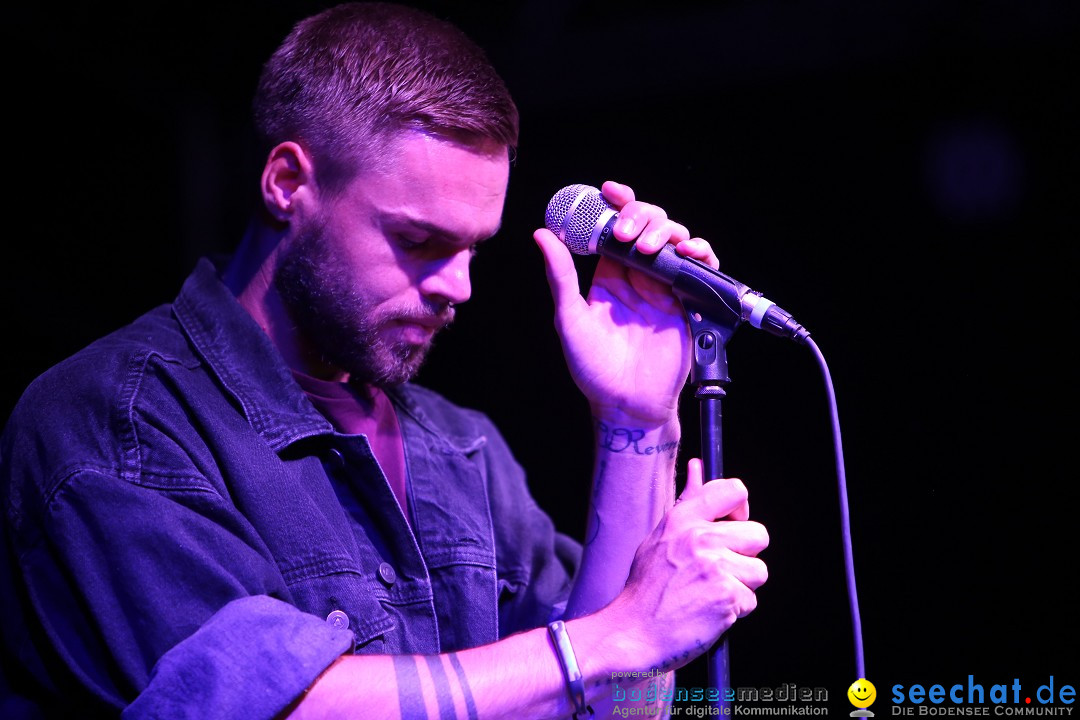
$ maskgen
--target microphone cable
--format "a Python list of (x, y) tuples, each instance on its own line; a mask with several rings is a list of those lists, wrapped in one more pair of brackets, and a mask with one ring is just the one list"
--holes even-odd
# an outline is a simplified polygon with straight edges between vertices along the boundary
[(802, 341), (811, 348), (823, 373), (828, 399), (832, 429), (837, 477), (846, 581), (854, 641), (854, 649), (857, 679), (866, 679), (863, 641), (853, 556), (850, 516), (843, 449), (835, 391), (829, 369), (823, 354), (812, 338), (808, 336)]

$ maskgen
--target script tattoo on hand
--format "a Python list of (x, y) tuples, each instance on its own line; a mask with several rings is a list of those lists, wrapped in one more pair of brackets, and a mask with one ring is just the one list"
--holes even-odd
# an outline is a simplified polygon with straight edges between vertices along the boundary
[(596, 420), (600, 447), (610, 452), (617, 453), (630, 452), (634, 454), (648, 456), (666, 454), (674, 460), (680, 443), (676, 440), (653, 445), (642, 442), (646, 434), (645, 429), (610, 426), (602, 421)]

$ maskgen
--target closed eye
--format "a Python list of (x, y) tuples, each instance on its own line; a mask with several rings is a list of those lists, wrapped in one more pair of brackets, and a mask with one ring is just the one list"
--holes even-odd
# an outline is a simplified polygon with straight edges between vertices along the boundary
[(454, 233), (436, 224), (421, 219), (395, 214), (387, 214), (381, 218), (381, 225), (386, 236), (392, 244), (412, 254), (419, 252), (424, 256), (437, 257), (454, 255), (466, 249), (471, 257), (476, 255), (478, 245), (494, 236), (499, 227), (495, 227), (490, 235), (473, 235), (467, 236)]
[(398, 246), (408, 250), (412, 250), (421, 248), (425, 246), (430, 238), (429, 235), (412, 234), (402, 232), (392, 233), (392, 239)]

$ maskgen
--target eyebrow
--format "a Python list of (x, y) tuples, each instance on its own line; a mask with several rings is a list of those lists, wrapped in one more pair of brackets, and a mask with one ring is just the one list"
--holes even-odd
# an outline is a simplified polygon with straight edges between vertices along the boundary
[(435, 223), (431, 222), (405, 214), (389, 212), (381, 215), (383, 222), (407, 224), (438, 237), (456, 240), (460, 238), (469, 241), (473, 244), (477, 244), (496, 236), (502, 227), (501, 218), (492, 233), (473, 238), (462, 238), (456, 233)]

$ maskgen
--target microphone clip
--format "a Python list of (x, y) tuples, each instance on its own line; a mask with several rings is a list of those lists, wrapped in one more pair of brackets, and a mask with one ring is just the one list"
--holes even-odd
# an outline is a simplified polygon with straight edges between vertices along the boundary
[(692, 338), (691, 382), (697, 387), (696, 396), (700, 398), (706, 396), (724, 396), (723, 389), (730, 381), (726, 356), (726, 345), (733, 335), (741, 319), (738, 315), (730, 312), (717, 313), (715, 306), (705, 309), (699, 309), (694, 303), (680, 297), (687, 318)]

